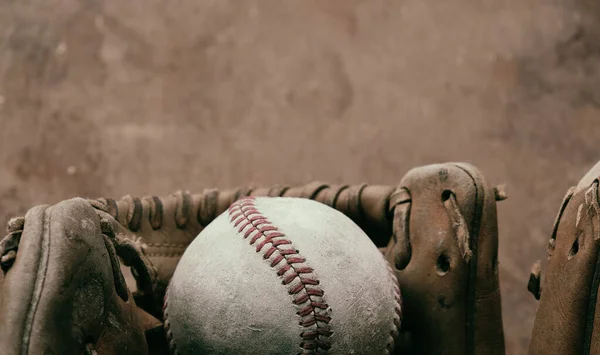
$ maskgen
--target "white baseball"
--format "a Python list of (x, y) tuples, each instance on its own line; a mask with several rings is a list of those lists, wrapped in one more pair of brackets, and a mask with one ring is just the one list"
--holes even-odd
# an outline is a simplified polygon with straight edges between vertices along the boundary
[(345, 215), (325, 205), (308, 199), (252, 197), (237, 202), (205, 228), (186, 250), (174, 273), (165, 298), (165, 326), (173, 352), (177, 354), (271, 354), (327, 353), (332, 354), (391, 354), (400, 327), (401, 299), (397, 281), (380, 252), (363, 231)]

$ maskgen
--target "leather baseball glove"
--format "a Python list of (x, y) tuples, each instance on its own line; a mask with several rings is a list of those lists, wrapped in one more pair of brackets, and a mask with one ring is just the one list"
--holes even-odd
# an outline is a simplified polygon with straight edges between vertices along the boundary
[(599, 200), (600, 162), (584, 176), (577, 186), (569, 188), (559, 210), (548, 246), (549, 257), (542, 288), (540, 283), (541, 265), (539, 261), (534, 264), (528, 287), (529, 291), (540, 301), (537, 312), (529, 348), (530, 354), (546, 354), (583, 355), (600, 353), (600, 311), (597, 307), (597, 303), (600, 281), (600, 205)]
[[(6, 276), (0, 288), (0, 314), (14, 313), (15, 322), (4, 321), (2, 329), (11, 329), (0, 336), (0, 348), (14, 349), (7, 354), (23, 353), (23, 343), (38, 344), (32, 354), (51, 350), (57, 353), (82, 353), (98, 354), (160, 352), (166, 351), (161, 326), (157, 319), (162, 319), (162, 300), (167, 285), (184, 250), (202, 229), (238, 199), (248, 196), (284, 196), (314, 199), (346, 214), (366, 232), (395, 268), (405, 300), (401, 342), (398, 354), (504, 354), (504, 349), (497, 267), (497, 235), (495, 201), (505, 198), (500, 190), (488, 187), (476, 168), (463, 164), (444, 164), (417, 168), (408, 173), (399, 186), (333, 185), (319, 182), (293, 187), (278, 185), (265, 188), (241, 188), (221, 191), (210, 189), (198, 194), (178, 192), (169, 196), (125, 197), (121, 199), (70, 200), (52, 207), (35, 207), (24, 217), (9, 223), (9, 234), (0, 244), (1, 263)], [(119, 269), (119, 258), (131, 267), (137, 282), (137, 290), (131, 298)], [(81, 316), (86, 304), (108, 304), (113, 306), (92, 312), (95, 316)], [(18, 294), (12, 290), (21, 278), (29, 280), (28, 287), (21, 287)], [(56, 234), (44, 232), (54, 224), (61, 225)], [(45, 316), (50, 327), (31, 321)], [(89, 283), (102, 285), (93, 291), (86, 288)], [(86, 254), (97, 255), (96, 259), (81, 258)], [(140, 345), (144, 337), (150, 346)], [(70, 334), (61, 329), (74, 329)], [(38, 265), (57, 265), (52, 268)], [(61, 318), (55, 314), (70, 315)]]

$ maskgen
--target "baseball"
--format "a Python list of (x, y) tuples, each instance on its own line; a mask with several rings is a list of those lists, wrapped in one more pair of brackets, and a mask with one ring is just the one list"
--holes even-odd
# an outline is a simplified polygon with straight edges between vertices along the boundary
[(164, 307), (165, 327), (173, 354), (305, 354), (318, 353), (341, 354), (391, 354), (399, 331), (401, 316), (401, 298), (397, 281), (380, 252), (360, 227), (342, 213), (321, 203), (306, 199), (291, 198), (249, 197), (236, 202), (202, 231), (186, 250), (173, 275), (166, 294)]

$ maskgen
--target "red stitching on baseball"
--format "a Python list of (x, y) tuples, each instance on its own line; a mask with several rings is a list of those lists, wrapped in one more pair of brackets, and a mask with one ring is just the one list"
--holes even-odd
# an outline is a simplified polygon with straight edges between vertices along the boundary
[(163, 299), (163, 305), (164, 325), (164, 329), (167, 339), (170, 350), (173, 355), (179, 355), (179, 353), (174, 338), (173, 334), (171, 330), (170, 321), (168, 315), (168, 302), (169, 304), (168, 295), (168, 286)]
[[(256, 252), (263, 252), (263, 259), (273, 258), (270, 264), (273, 268), (277, 267), (277, 275), (282, 278), (282, 284), (288, 286), (288, 293), (294, 296), (293, 303), (301, 308), (296, 312), (301, 318), (299, 324), (306, 328), (315, 326), (317, 328), (305, 331), (300, 334), (301, 340), (300, 347), (305, 350), (330, 350), (331, 342), (329, 338), (333, 334), (329, 325), (331, 318), (328, 310), (329, 306), (323, 301), (324, 291), (318, 287), (319, 281), (310, 274), (314, 271), (311, 267), (304, 265), (296, 265), (306, 263), (306, 259), (301, 256), (293, 246), (291, 241), (285, 238), (285, 234), (281, 232), (255, 207), (255, 197), (249, 197), (238, 201), (231, 205), (228, 211), (231, 223), (238, 229), (238, 233), (242, 233), (245, 228), (249, 227), (243, 234), (244, 240), (251, 236), (250, 245), (256, 244), (255, 248)], [(262, 238), (261, 242), (255, 244)], [(296, 285), (295, 281), (299, 281)]]
[(392, 269), (388, 264), (388, 271), (391, 278), (393, 282), (394, 288), (395, 306), (394, 311), (396, 314), (393, 321), (393, 327), (390, 333), (390, 339), (387, 346), (388, 354), (392, 353), (394, 349), (396, 339), (400, 333), (402, 316), (402, 308), (401, 310), (402, 298), (401, 293), (396, 275)]

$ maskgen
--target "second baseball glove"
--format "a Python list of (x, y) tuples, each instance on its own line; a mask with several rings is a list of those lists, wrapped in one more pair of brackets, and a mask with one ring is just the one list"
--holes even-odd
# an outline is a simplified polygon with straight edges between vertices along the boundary
[(146, 281), (151, 285), (154, 277), (152, 268), (141, 252), (139, 245), (116, 234), (107, 220), (97, 213), (87, 200), (76, 198), (51, 206), (44, 205), (34, 207), (22, 218), (13, 219), (8, 226), (9, 235), (0, 242), (1, 267), (4, 275), (0, 283), (0, 347), (2, 355), (33, 354), (148, 354), (146, 337), (161, 328), (161, 323), (137, 307), (121, 273), (119, 257), (137, 270), (139, 274), (145, 274)]
[(534, 265), (528, 288), (540, 302), (537, 311), (529, 349), (530, 354), (541, 354), (584, 355), (600, 353), (600, 310), (597, 306), (600, 278), (600, 197), (599, 193), (600, 175), (600, 163), (597, 163), (582, 179), (578, 185), (569, 189), (560, 207), (548, 246), (548, 263), (542, 288), (540, 283), (541, 265), (539, 261)]

